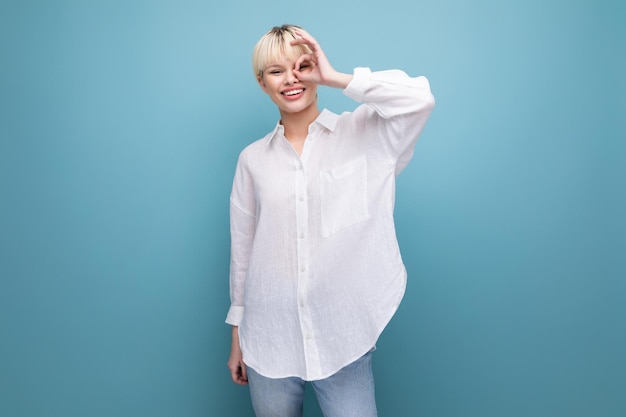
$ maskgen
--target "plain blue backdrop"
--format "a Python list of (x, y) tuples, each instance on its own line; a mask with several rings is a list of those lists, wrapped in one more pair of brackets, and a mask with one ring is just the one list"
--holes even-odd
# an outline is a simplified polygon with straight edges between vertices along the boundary
[[(380, 416), (448, 417), (622, 417), (626, 414), (626, 143), (626, 2), (606, 0), (442, 1), (359, 1), (273, 2), (147, 1), (0, 1), (0, 417), (159, 417), (252, 416), (247, 389), (231, 384), (226, 366), (231, 333), (224, 321), (228, 306), (228, 198), (237, 155), (245, 145), (267, 133), (279, 115), (254, 81), (249, 58), (255, 41), (273, 25), (299, 23), (317, 37), (335, 67), (345, 72), (362, 65), (377, 70), (396, 68), (429, 78), (438, 104), (417, 146), (414, 161), (398, 179), (396, 214), (399, 238), (409, 275), (408, 289), (400, 310), (380, 340), (374, 360)], [(320, 104), (338, 113), (357, 105), (335, 90), (321, 88)], [(321, 416), (309, 390), (306, 417)]]

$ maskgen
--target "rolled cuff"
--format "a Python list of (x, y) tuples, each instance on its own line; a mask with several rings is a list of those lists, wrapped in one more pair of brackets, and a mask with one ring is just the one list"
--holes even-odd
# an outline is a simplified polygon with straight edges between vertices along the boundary
[(228, 312), (227, 317), (225, 321), (228, 324), (235, 326), (239, 326), (241, 322), (243, 317), (244, 307), (242, 306), (231, 306)]
[(370, 78), (371, 70), (366, 67), (358, 67), (354, 68), (352, 81), (348, 85), (343, 91), (344, 94), (359, 103), (363, 102), (365, 93), (370, 86)]

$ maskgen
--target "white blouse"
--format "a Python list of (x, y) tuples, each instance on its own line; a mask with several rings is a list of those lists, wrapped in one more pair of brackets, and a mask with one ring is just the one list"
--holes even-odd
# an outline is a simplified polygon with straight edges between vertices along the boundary
[(353, 79), (344, 91), (347, 96), (364, 104), (339, 116), (325, 109), (311, 125), (300, 157), (284, 136), (283, 128), (279, 123), (268, 135), (246, 147), (239, 156), (230, 199), (231, 243), (230, 292), (231, 303), (226, 322), (238, 326), (243, 359), (247, 365), (266, 377), (275, 378), (294, 376), (307, 380), (323, 379), (335, 373), (373, 348), (379, 336), (397, 309), (405, 291), (406, 273), (396, 238), (393, 214), (396, 176), (411, 159), (416, 141), (435, 105), (428, 81), (424, 76), (413, 78), (398, 70), (372, 72), (367, 68), (355, 68)]

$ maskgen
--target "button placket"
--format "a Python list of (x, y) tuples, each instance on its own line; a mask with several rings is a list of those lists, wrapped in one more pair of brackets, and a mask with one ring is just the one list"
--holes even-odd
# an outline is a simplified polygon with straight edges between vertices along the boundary
[(315, 343), (311, 316), (307, 306), (310, 273), (309, 264), (309, 243), (306, 237), (308, 234), (308, 216), (307, 173), (301, 159), (298, 158), (295, 164), (295, 172), (296, 184), (295, 188), (296, 206), (296, 224), (295, 237), (297, 253), (297, 275), (298, 285), (297, 302), (305, 356), (307, 369), (319, 369), (319, 362), (317, 350)]

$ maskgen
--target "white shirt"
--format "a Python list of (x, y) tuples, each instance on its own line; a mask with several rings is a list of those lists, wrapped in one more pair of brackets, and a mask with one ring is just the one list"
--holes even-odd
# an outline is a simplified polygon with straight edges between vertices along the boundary
[(362, 104), (353, 111), (338, 115), (324, 109), (311, 126), (300, 157), (285, 138), (282, 125), (278, 124), (268, 135), (246, 147), (239, 156), (230, 201), (231, 231), (230, 308), (225, 322), (239, 327), (239, 336), (244, 362), (260, 374), (272, 378), (295, 376), (309, 381), (326, 378), (357, 359), (371, 349), (398, 307), (405, 291), (406, 273), (397, 242), (393, 217), (396, 176), (411, 159), (416, 141), (435, 104), (426, 77), (411, 78), (400, 70), (372, 72), (367, 68), (355, 68), (353, 79), (343, 93)]

